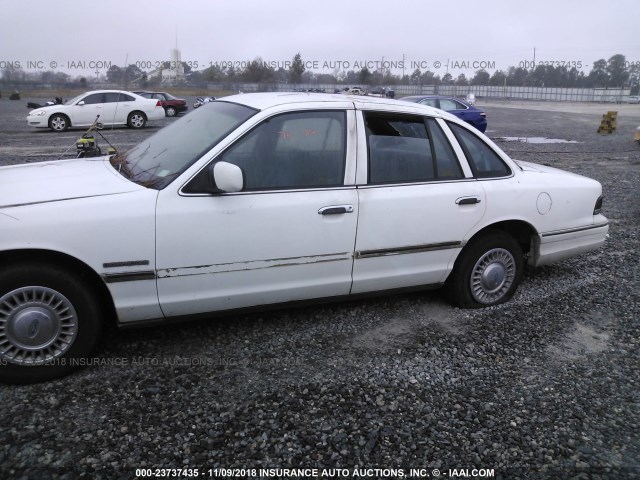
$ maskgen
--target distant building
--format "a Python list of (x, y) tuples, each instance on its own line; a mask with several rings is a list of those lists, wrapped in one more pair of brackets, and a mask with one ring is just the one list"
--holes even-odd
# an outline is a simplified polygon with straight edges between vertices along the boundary
[(179, 49), (175, 48), (171, 50), (171, 58), (169, 68), (162, 69), (161, 74), (161, 84), (176, 84), (180, 83), (185, 80), (185, 75), (184, 68), (181, 61), (181, 53)]

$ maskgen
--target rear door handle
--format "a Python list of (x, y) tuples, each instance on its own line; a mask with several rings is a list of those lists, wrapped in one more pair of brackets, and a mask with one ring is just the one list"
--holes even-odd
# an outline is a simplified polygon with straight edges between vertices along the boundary
[(329, 206), (323, 207), (318, 210), (318, 214), (325, 215), (333, 215), (338, 214), (353, 213), (354, 209), (353, 205), (335, 205), (333, 206)]
[(456, 204), (461, 205), (470, 205), (480, 203), (481, 201), (479, 198), (475, 197), (464, 197), (456, 200)]

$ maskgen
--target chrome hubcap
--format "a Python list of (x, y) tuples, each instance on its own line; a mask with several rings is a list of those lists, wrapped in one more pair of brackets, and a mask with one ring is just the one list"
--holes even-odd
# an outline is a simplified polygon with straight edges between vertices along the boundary
[(499, 300), (508, 292), (514, 281), (516, 272), (516, 263), (514, 258), (509, 251), (501, 248), (496, 248), (487, 252), (478, 260), (473, 269), (471, 274), (470, 283), (472, 295), (476, 301), (486, 304), (494, 303)]
[(55, 117), (52, 121), (52, 126), (55, 130), (59, 130), (64, 129), (64, 128), (66, 124), (65, 120), (60, 117)]
[(6, 294), (0, 300), (0, 357), (10, 363), (20, 365), (40, 365), (54, 360), (65, 354), (75, 341), (78, 330), (77, 314), (70, 301), (61, 293), (46, 287), (29, 286), (20, 288)]
[(143, 124), (143, 117), (139, 115), (133, 115), (131, 118), (131, 122), (133, 126), (137, 127), (141, 127)]

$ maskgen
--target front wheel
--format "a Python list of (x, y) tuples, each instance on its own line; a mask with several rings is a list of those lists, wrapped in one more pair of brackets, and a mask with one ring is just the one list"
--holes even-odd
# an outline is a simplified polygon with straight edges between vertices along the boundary
[(509, 300), (515, 292), (521, 279), (523, 270), (523, 258), (522, 247), (509, 235), (497, 229), (486, 233), (469, 244), (461, 253), (447, 282), (447, 286), (452, 302), (459, 306), (470, 308), (479, 308), (503, 303)]
[(54, 131), (58, 132), (62, 132), (66, 131), (69, 127), (70, 123), (69, 119), (66, 115), (60, 114), (54, 114), (49, 120), (49, 127)]
[(141, 112), (132, 112), (129, 116), (127, 121), (127, 125), (131, 128), (135, 129), (139, 129), (143, 128), (146, 124), (147, 119), (145, 115)]
[(101, 313), (96, 296), (85, 285), (80, 277), (55, 266), (36, 264), (23, 264), (5, 268), (0, 275), (0, 381), (8, 383), (29, 383), (54, 379), (66, 375), (83, 363), (94, 348), (101, 330)]
[(167, 117), (174, 117), (177, 113), (177, 111), (175, 107), (169, 106), (167, 108), (166, 106), (165, 112)]

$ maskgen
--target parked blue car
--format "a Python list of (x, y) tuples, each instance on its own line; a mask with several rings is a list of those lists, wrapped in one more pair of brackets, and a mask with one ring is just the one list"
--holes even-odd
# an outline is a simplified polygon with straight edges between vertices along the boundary
[(487, 123), (486, 114), (483, 110), (454, 97), (429, 95), (404, 96), (400, 99), (430, 106), (444, 110), (456, 116), (462, 120), (472, 125), (480, 131), (484, 133), (487, 127)]

